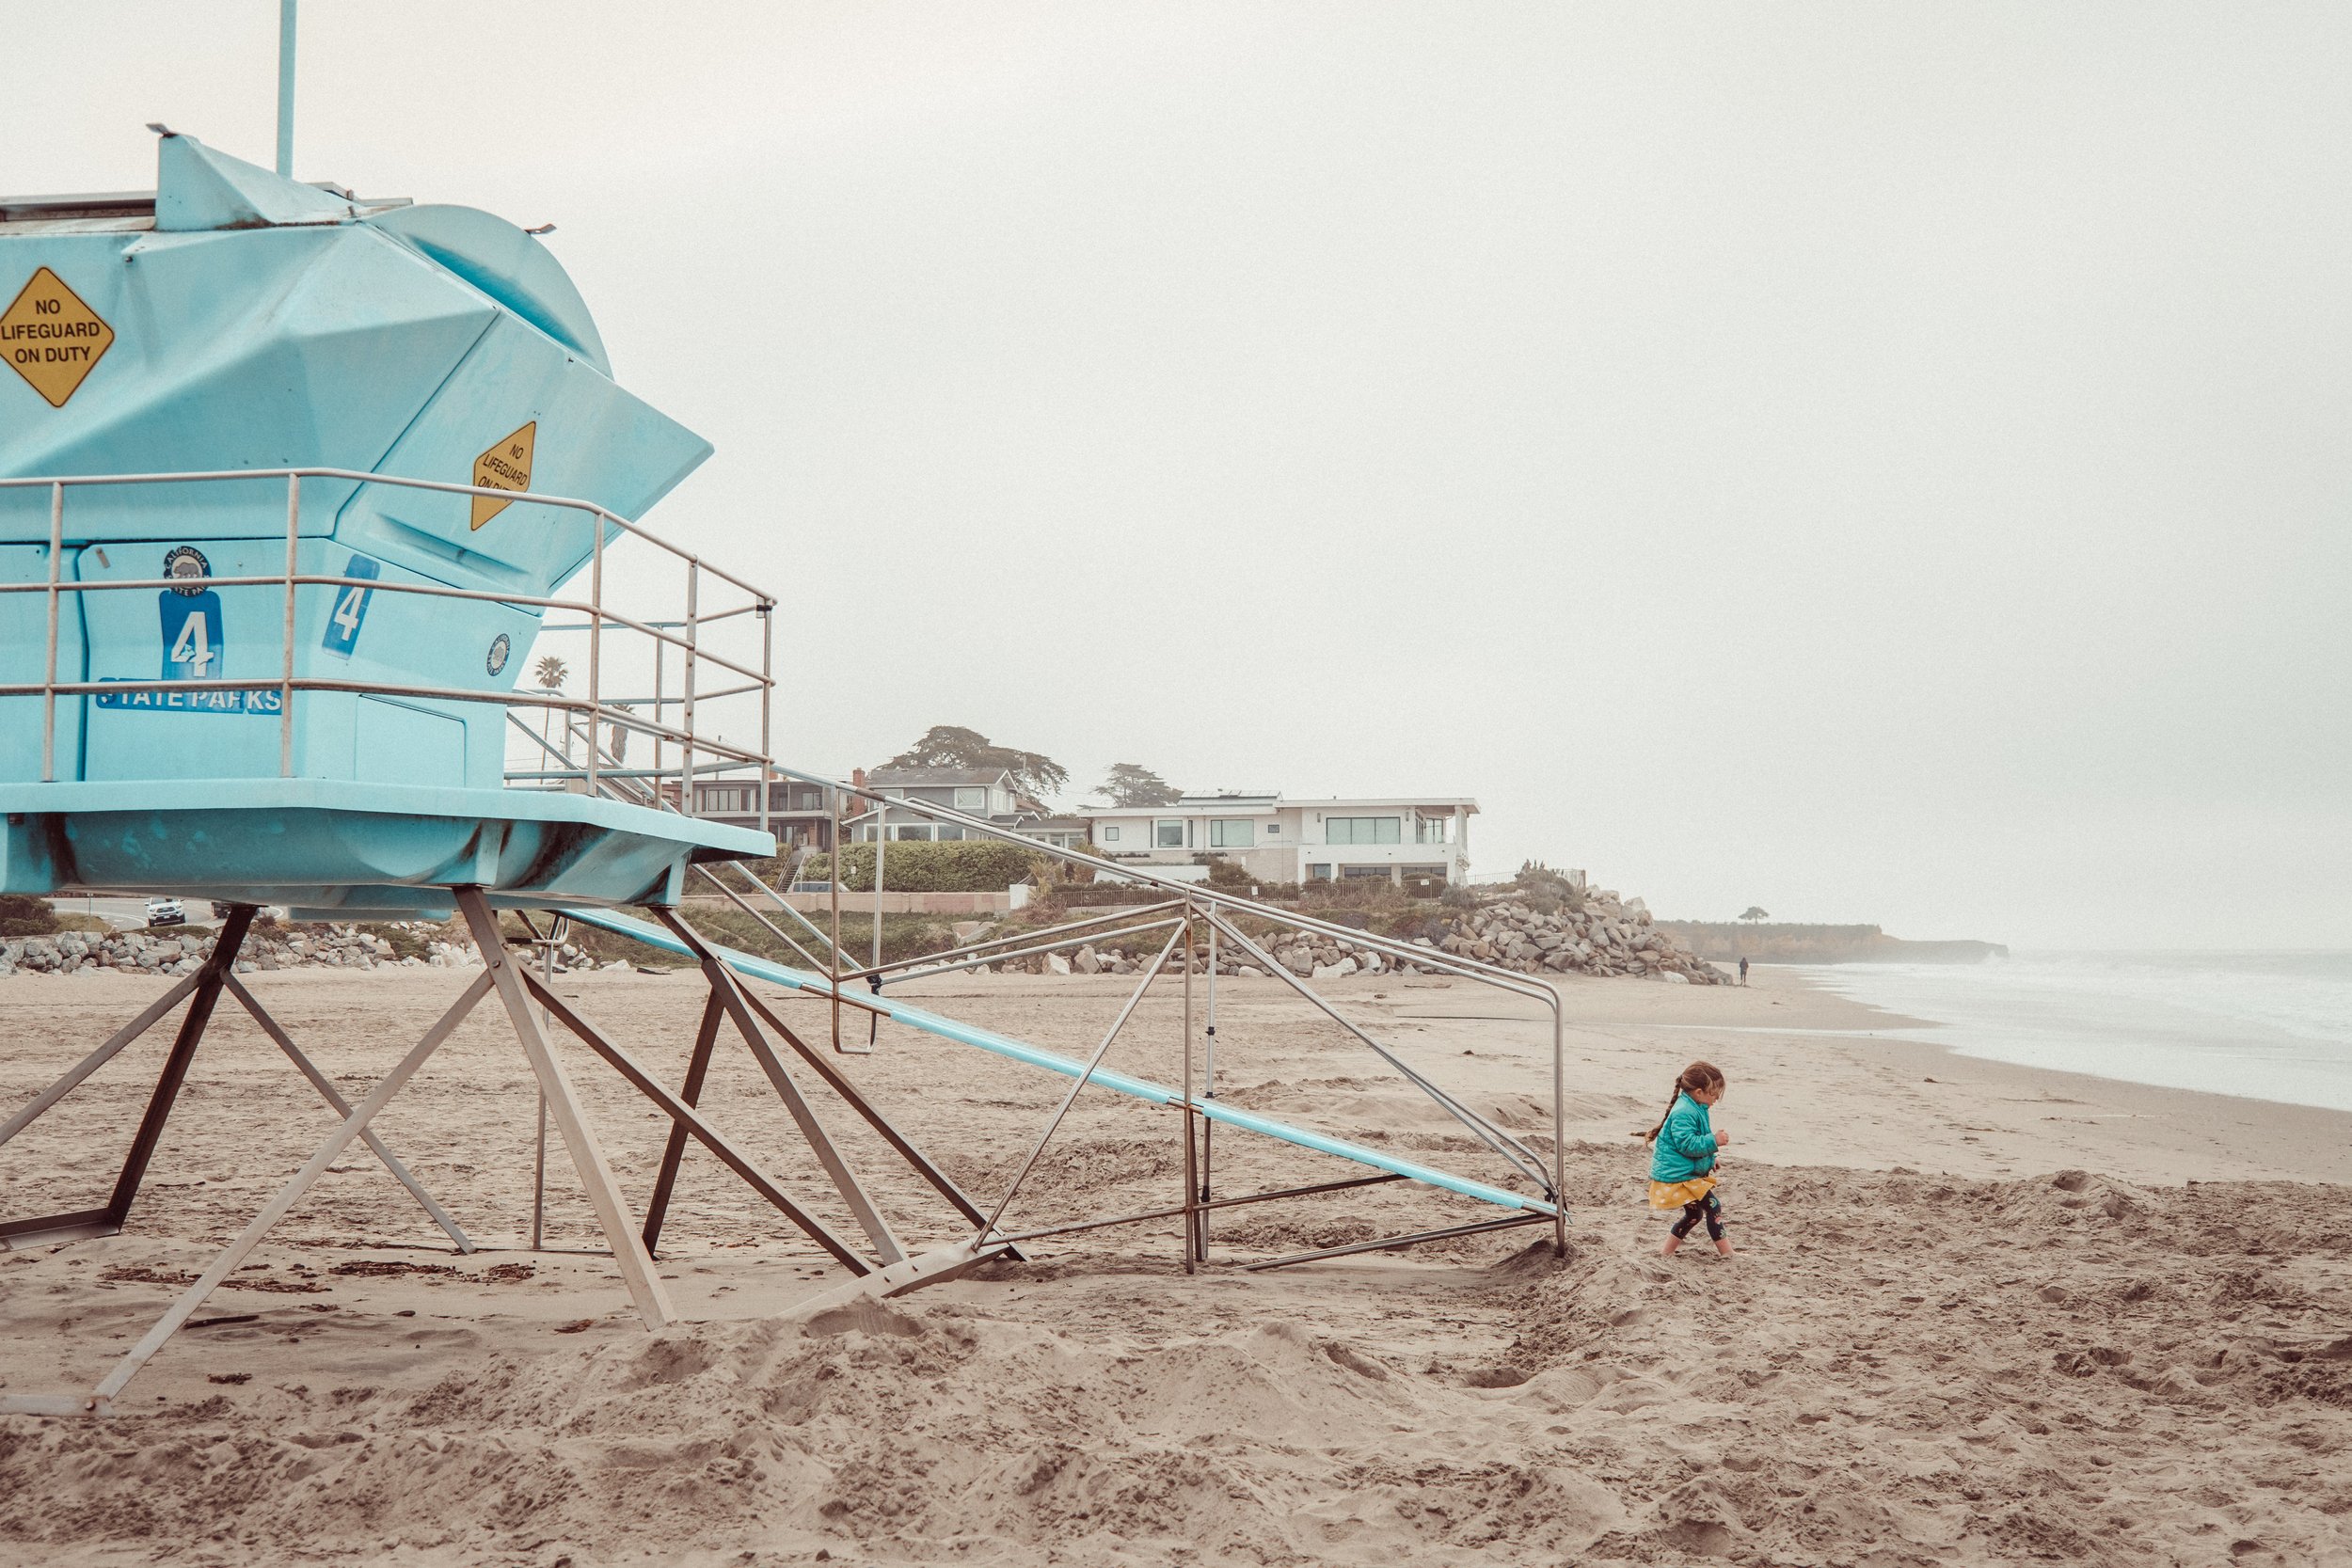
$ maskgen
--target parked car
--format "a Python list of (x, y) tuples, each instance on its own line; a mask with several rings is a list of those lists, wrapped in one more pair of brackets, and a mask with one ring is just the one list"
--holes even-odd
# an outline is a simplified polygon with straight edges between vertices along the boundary
[(157, 897), (147, 900), (145, 908), (146, 921), (151, 927), (184, 924), (186, 919), (183, 904), (178, 898)]

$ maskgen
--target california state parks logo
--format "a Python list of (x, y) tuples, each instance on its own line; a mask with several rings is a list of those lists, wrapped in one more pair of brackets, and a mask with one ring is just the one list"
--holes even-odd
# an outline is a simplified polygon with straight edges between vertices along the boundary
[(203, 579), (210, 576), (209, 562), (206, 557), (193, 546), (182, 545), (168, 551), (164, 559), (164, 576), (174, 580), (169, 592), (184, 596), (193, 597), (204, 593)]

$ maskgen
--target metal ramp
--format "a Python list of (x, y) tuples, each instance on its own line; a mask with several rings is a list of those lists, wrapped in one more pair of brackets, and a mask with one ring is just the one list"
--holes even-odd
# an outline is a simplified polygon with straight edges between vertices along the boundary
[[(1549, 1217), (1555, 1206), (1547, 1199), (1473, 1180), (1367, 1146), (1294, 1126), (1213, 1099), (1201, 1099), (1193, 1107), (1204, 1120), (1357, 1163), (1393, 1176), (1523, 1213)], [(855, 998), (855, 1006), (877, 1012), (894, 1022), (1103, 1088), (1156, 1106), (1173, 1105), (1184, 1098), (1180, 1090), (1131, 1075), (1087, 1064), (992, 1030), (946, 1017), (900, 999), (883, 996)], [(834, 994), (830, 979), (714, 943), (708, 949), (736, 974), (820, 996)], [(679, 956), (695, 957), (693, 947), (662, 927), (608, 911), (582, 911), (571, 918)]]

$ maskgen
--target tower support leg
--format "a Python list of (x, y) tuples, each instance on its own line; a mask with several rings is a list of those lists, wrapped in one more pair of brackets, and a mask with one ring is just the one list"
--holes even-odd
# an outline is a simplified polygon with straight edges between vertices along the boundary
[[(643, 1237), (649, 1253), (657, 1248), (690, 1133), (683, 1123), (673, 1120), (650, 1200)], [(715, 992), (707, 1002), (678, 1100), (689, 1108), (698, 1105), (724, 1010)]]
[(662, 1328), (677, 1318), (640, 1232), (633, 1224), (599, 1143), (581, 1114), (569, 1083), (530, 1004), (524, 974), (510, 960), (495, 915), (478, 885), (453, 890), (487, 973), (530, 1062), (595, 1213), (639, 1312), (649, 1328)]
[(134, 1140), (106, 1209), (109, 1234), (119, 1230), (143, 1181), (144, 1175), (183, 1083), (186, 1070), (202, 1037), (256, 911), (252, 905), (239, 905), (232, 911), (217, 940), (212, 955), (197, 977), (198, 982), (171, 1050)]
[(256, 911), (252, 906), (238, 906), (225, 924), (212, 954), (199, 973), (184, 979), (0, 1128), (0, 1143), (7, 1142), (160, 1020), (184, 995), (189, 1003), (107, 1202), (98, 1208), (0, 1223), (0, 1248), (14, 1249), (119, 1233), (135, 1198), (195, 1053)]

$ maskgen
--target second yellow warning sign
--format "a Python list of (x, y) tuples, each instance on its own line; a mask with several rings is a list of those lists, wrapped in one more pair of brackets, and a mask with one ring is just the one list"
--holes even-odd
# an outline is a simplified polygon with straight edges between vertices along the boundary
[[(471, 483), (479, 487), (523, 491), (530, 489), (537, 423), (533, 420), (497, 443), (476, 458)], [(470, 528), (477, 531), (512, 503), (477, 495), (472, 501)]]

